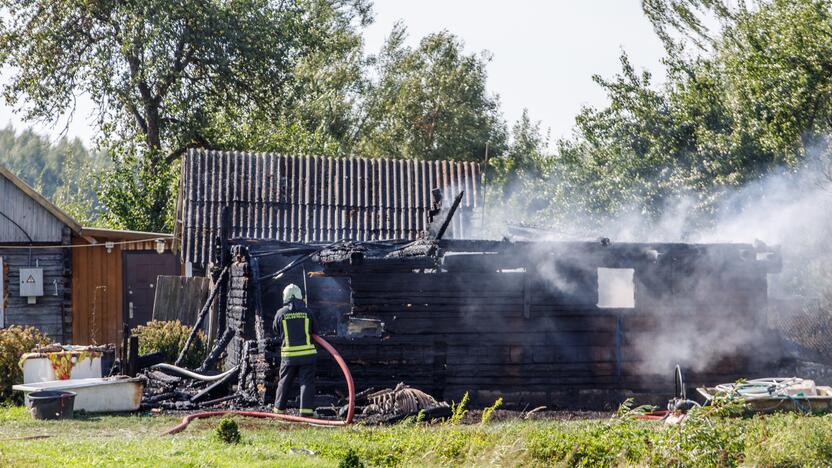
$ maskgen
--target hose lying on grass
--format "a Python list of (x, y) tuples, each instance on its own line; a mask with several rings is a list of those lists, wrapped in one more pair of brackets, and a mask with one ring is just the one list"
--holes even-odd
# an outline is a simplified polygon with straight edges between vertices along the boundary
[(347, 414), (344, 420), (330, 420), (292, 415), (250, 411), (211, 411), (191, 414), (184, 417), (180, 424), (162, 433), (162, 435), (170, 435), (183, 431), (192, 420), (225, 415), (235, 415), (260, 418), (271, 418), (289, 422), (294, 422), (328, 426), (345, 426), (351, 424), (354, 416), (355, 408), (355, 386), (350, 371), (340, 354), (328, 342), (316, 335), (312, 335), (313, 340), (331, 354), (342, 371), (348, 388), (348, 407)]

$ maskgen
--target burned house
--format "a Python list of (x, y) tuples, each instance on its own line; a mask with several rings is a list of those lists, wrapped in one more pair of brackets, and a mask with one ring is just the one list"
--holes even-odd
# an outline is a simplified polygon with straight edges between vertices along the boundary
[[(288, 158), (272, 155), (192, 151), (186, 158), (178, 209), (183, 261), (213, 263), (212, 273), (228, 272), (221, 282), (217, 334), (228, 341), (226, 367), (238, 365), (264, 400), (270, 399), (276, 353), (269, 346), (270, 326), (284, 285), (292, 281), (307, 290), (309, 307), (317, 313), (326, 337), (348, 361), (358, 388), (391, 387), (402, 381), (449, 401), (469, 392), (474, 403), (489, 404), (500, 395), (513, 405), (540, 404), (574, 408), (602, 407), (629, 397), (667, 396), (673, 392), (673, 366), (684, 367), (689, 385), (755, 376), (778, 357), (778, 340), (766, 330), (767, 274), (779, 271), (779, 253), (762, 245), (726, 244), (615, 243), (607, 239), (582, 242), (523, 242), (466, 239), (472, 212), (480, 205), (477, 166), (457, 163), (343, 159)], [(322, 361), (319, 372), (322, 387), (336, 392), (342, 384), (336, 368)]]

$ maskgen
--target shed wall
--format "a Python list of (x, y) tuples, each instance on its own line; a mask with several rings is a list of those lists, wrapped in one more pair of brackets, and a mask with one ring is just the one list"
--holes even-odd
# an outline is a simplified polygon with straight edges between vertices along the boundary
[[(124, 285), (123, 252), (135, 250), (152, 251), (155, 247), (155, 243), (151, 241), (119, 245), (114, 245), (112, 251), (108, 253), (103, 241), (93, 246), (83, 239), (73, 238), (73, 245), (86, 247), (72, 248), (73, 281), (72, 290), (73, 299), (72, 310), (72, 335), (74, 344), (95, 344), (120, 343), (124, 318)], [(112, 239), (117, 242), (122, 240)]]
[(0, 176), (0, 213), (15, 221), (20, 226), (19, 228), (3, 216), (0, 216), (0, 244), (7, 243), (24, 243), (29, 242), (29, 238), (22, 232), (21, 228), (30, 236), (32, 242), (55, 243), (62, 242), (64, 224), (34, 200), (3, 176)]
[[(71, 268), (71, 256), (67, 248), (57, 245), (53, 247), (43, 245), (31, 250), (31, 261), (28, 249), (0, 245), (0, 257), (3, 257), (4, 265), (8, 267), (6, 316), (5, 325), (26, 325), (36, 327), (55, 341), (67, 343), (71, 340), (72, 325)], [(28, 304), (26, 298), (19, 295), (19, 285), (20, 279), (19, 268), (36, 267), (43, 268), (44, 296), (38, 297), (35, 304)], [(70, 238), (67, 231), (65, 237), (67, 244)]]
[[(122, 246), (116, 245), (109, 254), (103, 245), (95, 247), (84, 247), (72, 249), (73, 274), (75, 279), (73, 283), (73, 304), (72, 308), (73, 324), (73, 344), (92, 344), (119, 343), (123, 318), (123, 291)], [(77, 238), (73, 240), (73, 245), (91, 245), (85, 240)]]

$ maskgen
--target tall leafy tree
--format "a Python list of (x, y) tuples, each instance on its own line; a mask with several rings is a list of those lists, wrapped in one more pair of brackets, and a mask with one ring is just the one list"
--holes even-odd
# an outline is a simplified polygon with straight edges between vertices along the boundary
[[(535, 212), (539, 221), (546, 223), (572, 223), (575, 219), (602, 227), (607, 219), (631, 212), (642, 218), (658, 220), (683, 198), (692, 208), (688, 231), (708, 222), (720, 201), (736, 188), (781, 169), (794, 170), (819, 157), (828, 161), (828, 136), (832, 128), (832, 80), (832, 28), (832, 2), (825, 0), (788, 1), (776, 0), (755, 2), (754, 8), (739, 7), (729, 10), (719, 2), (657, 0), (644, 5), (665, 5), (653, 18), (670, 39), (665, 63), (668, 71), (663, 84), (656, 84), (648, 73), (639, 72), (623, 54), (621, 72), (612, 78), (593, 77), (608, 94), (609, 105), (583, 109), (576, 118), (575, 136), (557, 141), (555, 154), (540, 163), (541, 183), (525, 184), (522, 200), (545, 199), (549, 207)], [(691, 9), (723, 19), (720, 33), (704, 39)], [(691, 55), (672, 31), (701, 39), (708, 46)]]
[(503, 196), (508, 196), (514, 189), (515, 184), (538, 178), (542, 175), (542, 168), (545, 164), (545, 159), (549, 157), (549, 133), (543, 131), (541, 122), (532, 120), (527, 109), (524, 109), (520, 118), (511, 126), (510, 139), (505, 152), (489, 160), (489, 166), (494, 169), (494, 181), (500, 186), (504, 187)]
[(407, 32), (403, 26), (397, 25), (391, 33), (381, 53), (373, 59), (375, 76), (365, 96), (358, 129), (359, 134), (356, 152), (363, 155), (425, 159), (451, 159), (484, 160), (487, 144), (495, 154), (504, 150), (505, 131), (497, 97), (488, 92), (486, 86), (486, 66), (490, 58), (487, 53), (465, 54), (461, 40), (447, 32), (431, 34), (423, 38), (415, 49), (406, 45)]
[[(709, 15), (714, 19), (729, 20), (738, 8), (733, 8), (724, 0), (642, 0), (642, 8), (645, 15), (651, 22), (657, 35), (669, 50), (676, 49), (686, 40), (690, 40), (698, 47), (703, 49), (714, 40), (713, 33), (706, 25), (706, 19)], [(744, 7), (744, 2), (739, 2), (739, 8)]]
[(1, 0), (4, 20), (0, 25), (0, 64), (13, 70), (3, 91), (7, 101), (18, 106), (27, 118), (51, 120), (72, 110), (76, 95), (88, 94), (96, 104), (103, 145), (115, 158), (118, 166), (103, 193), (112, 224), (125, 228), (160, 230), (171, 227), (168, 218), (176, 161), (191, 146), (213, 146), (210, 117), (215, 111), (259, 108), (266, 103), (276, 108), (291, 105), (286, 102), (299, 97), (292, 93), (293, 77), (299, 61), (316, 53), (321, 45), (317, 11), (325, 10), (342, 26), (369, 21), (369, 4), (363, 0), (245, 0), (229, 2), (189, 0), (167, 0), (78, 2), (73, 0)]
[(314, 34), (318, 49), (296, 60), (292, 73), (292, 78), (285, 88), (285, 105), (277, 106), (270, 102), (256, 102), (247, 107), (220, 108), (211, 113), (210, 138), (220, 146), (257, 151), (272, 151), (296, 155), (341, 156), (351, 155), (355, 134), (355, 110), (366, 88), (365, 68), (366, 62), (363, 51), (363, 41), (358, 29), (351, 26), (350, 18), (323, 4), (316, 4), (307, 13), (314, 18), (316, 26), (309, 34)]

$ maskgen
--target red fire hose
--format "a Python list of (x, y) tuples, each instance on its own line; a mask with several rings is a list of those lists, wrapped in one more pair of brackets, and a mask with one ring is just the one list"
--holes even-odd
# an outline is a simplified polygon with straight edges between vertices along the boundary
[(192, 420), (199, 419), (230, 414), (250, 417), (265, 418), (273, 418), (289, 422), (293, 422), (332, 426), (345, 426), (351, 424), (354, 416), (355, 406), (355, 389), (353, 380), (350, 372), (345, 362), (336, 349), (322, 338), (316, 335), (312, 335), (314, 341), (330, 353), (337, 363), (342, 371), (348, 387), (348, 406), (346, 418), (343, 420), (330, 420), (308, 417), (263, 412), (245, 411), (211, 411), (191, 414), (184, 417), (180, 424), (162, 433), (162, 435), (166, 435), (175, 434), (184, 430)]

